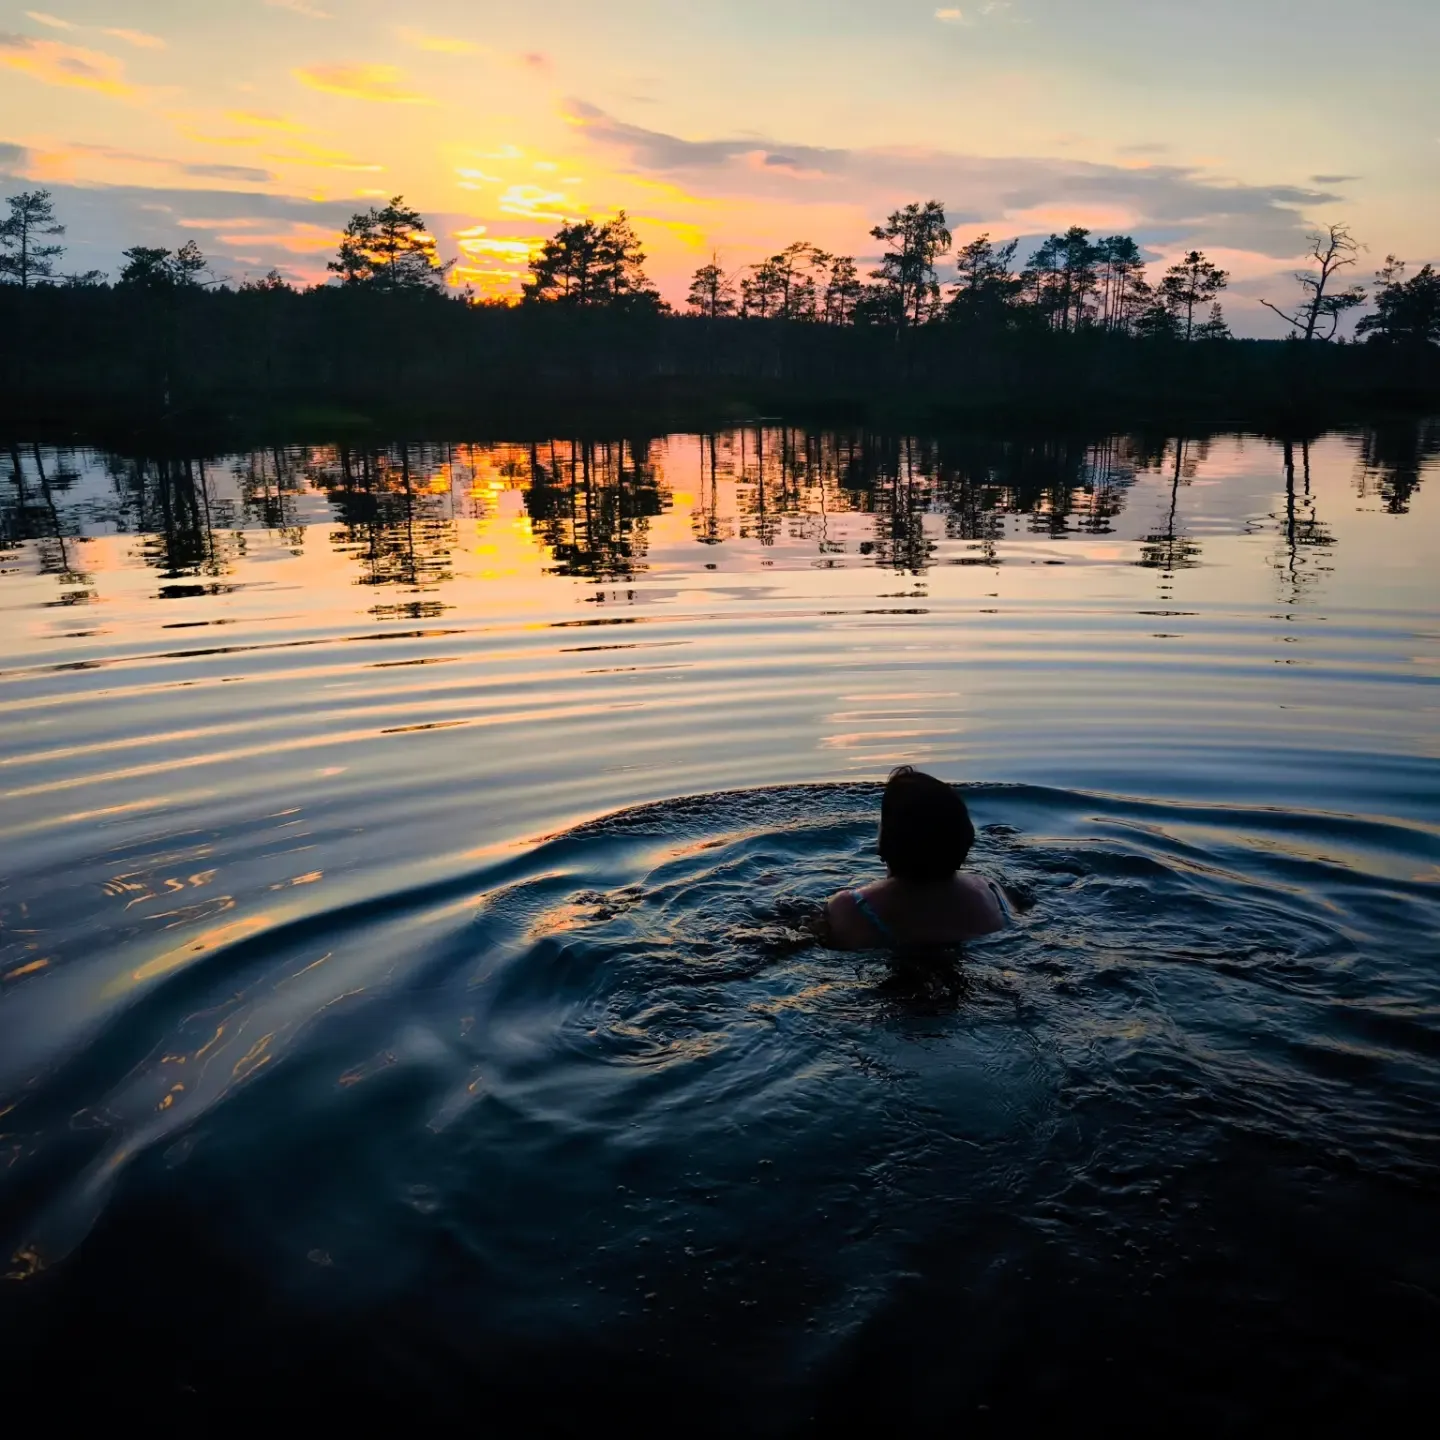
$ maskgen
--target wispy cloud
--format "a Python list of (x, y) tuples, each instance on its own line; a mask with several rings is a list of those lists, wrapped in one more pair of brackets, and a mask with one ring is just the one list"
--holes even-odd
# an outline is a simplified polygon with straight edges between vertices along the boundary
[(508, 183), (502, 178), (473, 167), (457, 167), (456, 173), (460, 178), (457, 182), (460, 188), (479, 191), (491, 185)]
[(337, 64), (302, 67), (292, 72), (295, 78), (311, 89), (366, 101), (409, 104), (433, 104), (428, 96), (405, 88), (405, 73), (396, 66), (377, 64)]
[(329, 20), (334, 18), (333, 14), (303, 0), (263, 0), (269, 8), (283, 9), (304, 17), (317, 20)]
[(1087, 222), (1129, 232), (1157, 249), (1187, 243), (1207, 247), (1231, 247), (1274, 257), (1289, 257), (1301, 250), (1307, 211), (1340, 198), (1326, 189), (1215, 180), (1194, 167), (1156, 163), (1140, 169), (1054, 157), (986, 157), (932, 149), (852, 149), (785, 145), (757, 136), (692, 140), (628, 124), (585, 102), (572, 99), (567, 106), (570, 119), (586, 139), (620, 156), (624, 173), (676, 181), (712, 199), (757, 201), (767, 205), (861, 208), (874, 215), (921, 195), (965, 196), (966, 210), (950, 212), (952, 227), (983, 224), (999, 234), (1031, 236), (1065, 224)]
[(122, 28), (104, 28), (101, 33), (121, 40), (137, 48), (148, 49), (167, 49), (167, 43), (163, 38), (144, 32)]
[[(69, 143), (65, 150), (82, 155), (93, 155), (108, 161), (159, 166), (169, 166), (175, 163), (168, 158), (107, 145), (76, 141)], [(66, 151), (60, 151), (60, 155), (65, 157)]]
[(62, 150), (50, 152), (48, 158), (52, 160), (67, 160), (80, 157), (93, 157), (113, 165), (140, 165), (168, 169), (178, 174), (200, 178), (253, 183), (270, 183), (276, 178), (273, 172), (259, 167), (216, 163), (188, 162), (175, 158), (100, 144), (76, 141), (68, 143)]
[(934, 18), (944, 24), (969, 27), (976, 23), (976, 14), (983, 19), (1002, 20), (1007, 18), (1007, 14), (1012, 8), (1008, 0), (983, 0), (975, 10), (965, 10), (955, 7), (938, 8), (934, 12)]
[(519, 184), (511, 186), (498, 197), (498, 208), (502, 213), (527, 219), (557, 224), (564, 223), (576, 217), (555, 208), (567, 200), (564, 192), (547, 190), (539, 186)]
[(129, 98), (139, 93), (138, 88), (124, 81), (124, 64), (113, 56), (60, 42), (0, 32), (0, 65), (28, 75), (46, 84), (85, 89), (121, 98)]
[(45, 12), (29, 10), (23, 12), (28, 19), (48, 28), (69, 32), (88, 30), (118, 39), (137, 48), (154, 49), (167, 49), (167, 43), (163, 38), (146, 32), (120, 27), (106, 27), (84, 26)]
[(307, 128), (299, 123), (284, 116), (266, 112), (233, 110), (225, 112), (225, 118), (237, 124), (265, 129), (295, 133), (301, 132)]
[(276, 177), (273, 172), (262, 168), (223, 164), (184, 164), (179, 167), (182, 173), (190, 176), (236, 182), (245, 182), (261, 184), (274, 181)]
[(485, 53), (487, 47), (466, 39), (432, 35), (402, 27), (398, 32), (402, 41), (413, 48), (428, 52), (461, 55), (474, 55)]
[(501, 297), (513, 294), (516, 283), (524, 277), (531, 257), (543, 244), (543, 236), (496, 238), (487, 236), (487, 225), (478, 224), (456, 229), (452, 235), (460, 252), (459, 262), (451, 272), (451, 285), (471, 286), (483, 296)]

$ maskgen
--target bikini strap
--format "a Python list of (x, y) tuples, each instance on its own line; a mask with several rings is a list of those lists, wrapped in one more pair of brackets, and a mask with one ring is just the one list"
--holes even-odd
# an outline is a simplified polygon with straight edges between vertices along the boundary
[(885, 942), (893, 944), (894, 936), (888, 924), (881, 918), (862, 891), (855, 889), (850, 892), (851, 897), (862, 916)]
[(1013, 908), (1002, 887), (994, 880), (989, 877), (983, 877), (997, 903), (1003, 919), (1008, 926), (1014, 919)]

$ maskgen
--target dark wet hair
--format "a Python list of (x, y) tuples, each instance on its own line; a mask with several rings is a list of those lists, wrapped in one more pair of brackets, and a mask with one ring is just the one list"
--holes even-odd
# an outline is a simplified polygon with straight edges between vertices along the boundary
[(915, 881), (937, 881), (947, 879), (962, 866), (975, 840), (975, 830), (964, 801), (954, 787), (909, 766), (901, 766), (890, 773), (882, 798), (879, 855), (896, 878)]

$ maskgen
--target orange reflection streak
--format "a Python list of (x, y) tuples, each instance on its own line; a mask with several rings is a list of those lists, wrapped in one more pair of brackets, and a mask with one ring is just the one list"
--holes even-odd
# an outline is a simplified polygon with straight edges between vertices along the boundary
[[(315, 883), (323, 878), (323, 871), (317, 870), (300, 875), (288, 880), (271, 884), (268, 888), (273, 891)], [(297, 848), (304, 849), (310, 849), (315, 847), (308, 846)]]
[(333, 951), (327, 953), (294, 973), (276, 982), (277, 989), (293, 983), (322, 965), (332, 957)]
[(15, 980), (47, 968), (51, 963), (48, 958), (42, 958), (20, 966), (6, 973), (2, 978), (7, 981)]
[(240, 1081), (246, 1079), (257, 1070), (268, 1064), (273, 1057), (269, 1052), (269, 1048), (274, 1038), (274, 1033), (268, 1033), (257, 1041), (232, 1067), (232, 1075), (235, 1080)]
[(191, 964), (204, 956), (269, 927), (274, 923), (274, 917), (268, 913), (237, 920), (215, 928), (161, 954), (111, 983), (106, 992), (112, 996)]

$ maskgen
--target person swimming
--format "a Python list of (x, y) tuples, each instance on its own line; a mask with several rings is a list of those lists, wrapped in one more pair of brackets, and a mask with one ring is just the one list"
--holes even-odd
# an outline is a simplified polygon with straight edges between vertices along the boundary
[(952, 786), (907, 765), (898, 768), (889, 775), (882, 798), (878, 851), (887, 868), (887, 877), (832, 895), (825, 910), (827, 941), (834, 949), (853, 950), (882, 948), (911, 949), (949, 946), (999, 931), (1010, 922), (1010, 904), (999, 884), (972, 872), (960, 873), (975, 839), (975, 830), (963, 798)]

